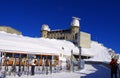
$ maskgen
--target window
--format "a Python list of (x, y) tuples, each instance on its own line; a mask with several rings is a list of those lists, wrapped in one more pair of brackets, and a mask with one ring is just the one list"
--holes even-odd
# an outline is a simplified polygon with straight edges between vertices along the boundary
[(10, 57), (12, 57), (12, 53), (6, 53), (6, 57), (12, 58)]
[(42, 60), (44, 58), (45, 60), (47, 56), (43, 55), (42, 56)]
[(77, 39), (77, 32), (75, 35), (75, 39)]
[(40, 55), (36, 55), (36, 58), (39, 59), (42, 57)]
[(73, 38), (74, 40), (74, 35)]
[(27, 54), (21, 54), (21, 58), (27, 58)]
[(16, 53), (14, 54), (14, 58), (20, 58), (20, 54)]
[(52, 56), (50, 56), (46, 57), (50, 60), (52, 59)]

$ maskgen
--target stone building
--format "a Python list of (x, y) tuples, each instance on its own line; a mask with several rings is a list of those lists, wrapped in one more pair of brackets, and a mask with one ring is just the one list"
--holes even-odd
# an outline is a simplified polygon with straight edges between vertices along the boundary
[(57, 39), (68, 40), (72, 42), (76, 45), (78, 46), (79, 45), (84, 48), (90, 48), (91, 36), (89, 33), (81, 32), (80, 31), (80, 19), (76, 17), (73, 17), (73, 19), (70, 25), (70, 28), (69, 29), (61, 30), (50, 30), (49, 26), (47, 24), (43, 24), (41, 29), (41, 33), (42, 37), (47, 38), (53, 39)]
[(8, 26), (0, 26), (0, 31), (2, 31), (13, 34), (21, 35), (22, 33), (19, 31)]

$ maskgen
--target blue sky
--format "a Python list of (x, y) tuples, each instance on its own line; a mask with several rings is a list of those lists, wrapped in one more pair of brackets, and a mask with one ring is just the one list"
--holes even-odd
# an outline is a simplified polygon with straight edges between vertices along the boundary
[(67, 29), (70, 27), (70, 23), (72, 20), (72, 16), (75, 16), (81, 18), (81, 31), (87, 32), (91, 34), (92, 38), (91, 39), (98, 42), (103, 44), (107, 47), (111, 48), (117, 52), (118, 53), (120, 53), (120, 37), (119, 33), (120, 27), (120, 0), (0, 0), (0, 25), (7, 25), (12, 27), (22, 32), (24, 34), (22, 35), (33, 37), (40, 37), (40, 31), (42, 24), (48, 24), (52, 30), (57, 29)]

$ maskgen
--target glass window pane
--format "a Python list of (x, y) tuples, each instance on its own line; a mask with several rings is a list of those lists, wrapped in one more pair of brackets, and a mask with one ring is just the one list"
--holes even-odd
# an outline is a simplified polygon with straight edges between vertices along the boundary
[(21, 54), (21, 58), (27, 58), (27, 54)]
[(40, 60), (40, 55), (35, 55), (37, 59), (39, 58)]
[(12, 57), (12, 53), (6, 53), (6, 57), (10, 57), (11, 58)]
[(20, 54), (16, 53), (14, 54), (14, 58), (20, 58)]
[(46, 57), (50, 60), (52, 59), (52, 56), (50, 56)]
[(46, 59), (46, 56), (44, 55), (42, 55), (42, 60), (43, 58)]

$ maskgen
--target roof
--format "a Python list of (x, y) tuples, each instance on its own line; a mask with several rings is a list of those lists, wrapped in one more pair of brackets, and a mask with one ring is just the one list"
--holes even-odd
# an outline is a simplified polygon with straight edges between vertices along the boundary
[[(1, 45), (0, 43), (0, 51), (11, 52), (21, 52), (35, 54), (58, 54), (58, 56), (60, 52), (63, 52), (63, 54), (68, 55), (70, 55), (71, 51), (72, 48), (75, 52), (78, 52), (78, 48), (76, 47), (75, 46), (73, 43), (65, 40), (58, 40), (54, 39), (42, 38), (34, 38), (20, 35), (10, 34), (4, 32), (0, 32), (0, 37), (1, 35), (0, 41)], [(64, 50), (61, 48), (64, 47)]]

